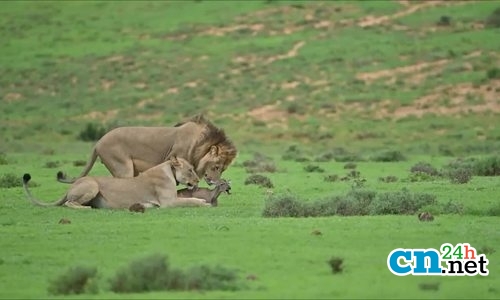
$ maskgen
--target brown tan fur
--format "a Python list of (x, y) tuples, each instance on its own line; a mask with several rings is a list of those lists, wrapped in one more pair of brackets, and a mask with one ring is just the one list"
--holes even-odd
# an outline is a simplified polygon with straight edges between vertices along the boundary
[(42, 206), (65, 206), (75, 208), (106, 208), (117, 209), (128, 208), (133, 204), (138, 202), (146, 207), (158, 207), (162, 208), (166, 207), (185, 206), (205, 206), (210, 205), (205, 200), (191, 197), (185, 198), (181, 198), (177, 197), (176, 185), (179, 183), (195, 188), (199, 183), (199, 179), (192, 166), (185, 159), (173, 157), (167, 161), (147, 170), (136, 177), (130, 178), (98, 177), (93, 177), (87, 176), (80, 178), (72, 184), (65, 196), (53, 203), (43, 203), (33, 197), (27, 186), (31, 177), (28, 173), (23, 176), (23, 182), (24, 188), (28, 197), (34, 204)]
[(98, 157), (113, 176), (120, 178), (128, 178), (133, 177), (165, 161), (173, 156), (185, 159), (194, 166), (197, 174), (200, 178), (204, 177), (205, 181), (211, 185), (219, 181), (221, 175), (233, 161), (237, 154), (237, 149), (226, 136), (224, 130), (218, 128), (200, 114), (172, 127), (119, 127), (108, 132), (94, 145), (90, 159), (79, 177), (74, 179), (66, 179), (62, 172), (58, 172), (58, 181), (66, 183), (73, 183), (77, 179), (88, 175)]
[(198, 187), (191, 189), (185, 188), (177, 191), (178, 197), (193, 197), (197, 198), (204, 199), (213, 206), (218, 206), (218, 198), (222, 192), (226, 192), (230, 194), (231, 187), (229, 182), (223, 179), (222, 179), (215, 185), (217, 186), (213, 189)]

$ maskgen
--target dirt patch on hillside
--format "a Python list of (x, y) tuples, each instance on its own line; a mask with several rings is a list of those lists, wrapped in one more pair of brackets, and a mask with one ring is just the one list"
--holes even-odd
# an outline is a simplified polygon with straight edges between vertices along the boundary
[(264, 122), (286, 122), (288, 115), (286, 111), (279, 109), (279, 102), (272, 105), (265, 105), (254, 109), (248, 112), (249, 116), (257, 120)]
[(423, 9), (438, 6), (445, 6), (466, 4), (472, 1), (448, 1), (424, 1), (420, 3), (413, 5), (407, 1), (399, 1), (406, 9), (395, 13), (391, 15), (377, 16), (369, 15), (364, 17), (357, 22), (358, 26), (363, 27), (368, 27), (380, 25), (396, 19), (404, 17)]
[(274, 61), (286, 59), (291, 58), (297, 56), (298, 52), (298, 50), (304, 46), (305, 44), (305, 42), (304, 41), (300, 41), (293, 46), (292, 49), (287, 52), (287, 53), (270, 57), (266, 60), (265, 64), (269, 64), (274, 62)]
[[(430, 114), (450, 116), (457, 115), (464, 113), (472, 113), (489, 112), (500, 113), (500, 100), (498, 96), (500, 93), (500, 80), (495, 80), (483, 85), (476, 86), (471, 83), (465, 83), (454, 85), (448, 85), (435, 88), (432, 92), (427, 95), (416, 100), (412, 105), (399, 107), (392, 110), (389, 108), (393, 105), (397, 105), (398, 101), (386, 101), (371, 108), (376, 112), (376, 118), (381, 118), (390, 117), (395, 119), (399, 119), (411, 116), (421, 117), (426, 114)], [(477, 98), (476, 103), (469, 103), (468, 98)]]
[(388, 69), (371, 72), (360, 73), (356, 75), (356, 78), (364, 81), (371, 82), (375, 80), (387, 77), (392, 77), (398, 75), (410, 74), (412, 73), (419, 72), (427, 68), (440, 67), (444, 65), (449, 62), (448, 58), (436, 61), (430, 62), (422, 62), (415, 64), (407, 66), (394, 68), (392, 69)]
[(3, 100), (10, 103), (11, 102), (17, 101), (22, 99), (23, 97), (23, 95), (19, 93), (8, 93), (4, 95)]

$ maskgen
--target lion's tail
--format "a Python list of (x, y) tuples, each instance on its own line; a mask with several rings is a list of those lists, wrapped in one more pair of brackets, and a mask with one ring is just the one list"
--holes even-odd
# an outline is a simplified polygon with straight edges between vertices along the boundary
[(33, 197), (28, 187), (28, 183), (31, 179), (31, 175), (27, 173), (26, 172), (23, 176), (23, 186), (28, 199), (34, 204), (40, 206), (59, 206), (66, 202), (66, 196), (65, 196), (61, 199), (55, 202), (51, 203), (44, 203)]
[(69, 179), (66, 176), (63, 172), (59, 171), (57, 174), (57, 181), (61, 182), (62, 183), (73, 183), (78, 179), (87, 175), (90, 171), (95, 163), (96, 160), (98, 155), (97, 154), (95, 147), (94, 148), (90, 158), (80, 176), (75, 178)]

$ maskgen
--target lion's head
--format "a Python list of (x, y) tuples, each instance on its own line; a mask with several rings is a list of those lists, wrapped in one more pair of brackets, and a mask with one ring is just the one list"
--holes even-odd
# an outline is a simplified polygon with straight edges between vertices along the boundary
[(196, 168), (196, 172), (200, 177), (203, 176), (208, 185), (213, 185), (220, 181), (221, 175), (233, 161), (237, 154), (237, 150), (233, 143), (228, 139), (223, 129), (218, 128), (212, 123), (201, 115), (197, 115), (185, 122), (176, 124), (176, 127), (181, 126), (188, 122), (193, 122), (202, 126), (203, 126), (203, 131), (194, 148), (194, 159)]
[(193, 167), (187, 160), (179, 157), (172, 157), (170, 160), (172, 166), (176, 181), (181, 184), (185, 185), (190, 189), (196, 188), (200, 180)]

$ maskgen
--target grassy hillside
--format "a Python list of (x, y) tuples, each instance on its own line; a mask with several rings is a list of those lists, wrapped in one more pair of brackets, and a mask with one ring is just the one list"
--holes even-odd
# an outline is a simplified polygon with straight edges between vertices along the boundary
[[(500, 125), (499, 1), (201, 1), (0, 1), (0, 298), (143, 299), (271, 299), (276, 298), (499, 299), (500, 233), (498, 225), (500, 190)], [(232, 195), (221, 194), (218, 207), (165, 209), (151, 209), (140, 215), (126, 210), (74, 210), (62, 207), (37, 207), (28, 202), (21, 185), (22, 173), (30, 172), (32, 193), (44, 201), (58, 200), (70, 186), (56, 182), (55, 174), (60, 169), (72, 176), (80, 173), (93, 143), (79, 135), (123, 125), (172, 125), (186, 117), (202, 112), (225, 130), (241, 152), (222, 176), (232, 181)], [(438, 248), (443, 243), (468, 243), (489, 258), (489, 276), (394, 276), (387, 268), (387, 255), (395, 248)], [(146, 293), (151, 284), (164, 284), (165, 272), (154, 258), (137, 263), (132, 271), (122, 271), (132, 261), (154, 254), (167, 255), (178, 287), (192, 279), (190, 290), (158, 290)], [(54, 290), (81, 287), (85, 282), (85, 271), (65, 272), (69, 267), (96, 267), (97, 276), (88, 281), (85, 295), (53, 295)], [(237, 271), (238, 287), (200, 288), (204, 284), (220, 285), (221, 278), (233, 278), (232, 272), (206, 268), (217, 265)], [(112, 278), (123, 281), (122, 291), (135, 286), (137, 293), (121, 293), (113, 289)], [(103, 165), (97, 162), (89, 175), (110, 175)], [(417, 214), (426, 211), (436, 218), (431, 222), (421, 222)]]
[(388, 147), (416, 153), (452, 154), (486, 152), (499, 148), (500, 130), (495, 124), (500, 110), (498, 99), (500, 85), (498, 29), (488, 26), (487, 19), (500, 4), (494, 1), (473, 2), (427, 1), (338, 1), (332, 2), (268, 1), (218, 2), (214, 1), (106, 2), (50, 2), (10, 1), (1, 4), (0, 51), (1, 120), (0, 129), (6, 148), (13, 149), (17, 142), (29, 139), (72, 142), (87, 123), (103, 124), (107, 127), (128, 124), (169, 125), (184, 117), (203, 111), (225, 129), (238, 145), (280, 147), (284, 144), (307, 144), (316, 150), (341, 146), (349, 149), (369, 151)]

